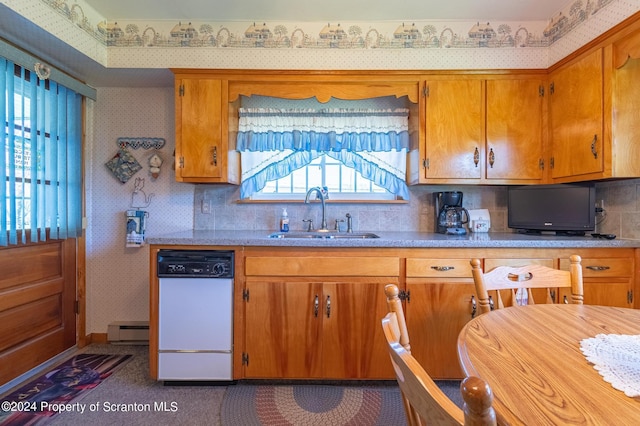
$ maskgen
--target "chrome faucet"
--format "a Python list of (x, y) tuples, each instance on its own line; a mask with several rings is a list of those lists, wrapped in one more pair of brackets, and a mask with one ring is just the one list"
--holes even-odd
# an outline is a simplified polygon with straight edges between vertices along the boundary
[(316, 192), (316, 198), (319, 197), (322, 205), (322, 219), (321, 224), (320, 231), (328, 231), (326, 219), (326, 202), (324, 193), (320, 187), (313, 187), (306, 193), (305, 203), (309, 203), (309, 200), (311, 193)]

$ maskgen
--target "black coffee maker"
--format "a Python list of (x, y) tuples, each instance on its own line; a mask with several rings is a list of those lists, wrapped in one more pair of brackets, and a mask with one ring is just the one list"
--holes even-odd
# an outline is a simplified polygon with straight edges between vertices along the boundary
[(438, 192), (434, 193), (435, 218), (435, 232), (444, 234), (463, 235), (467, 232), (463, 225), (469, 221), (469, 213), (462, 205), (463, 193), (459, 191), (449, 191), (445, 192)]

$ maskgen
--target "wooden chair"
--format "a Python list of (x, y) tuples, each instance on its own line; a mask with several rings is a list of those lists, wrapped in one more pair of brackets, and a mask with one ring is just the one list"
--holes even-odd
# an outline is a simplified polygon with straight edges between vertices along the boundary
[[(571, 255), (570, 260), (570, 271), (555, 269), (540, 265), (531, 265), (520, 267), (501, 266), (483, 274), (480, 259), (472, 259), (470, 262), (481, 314), (486, 313), (494, 309), (504, 308), (503, 298), (500, 291), (510, 290), (511, 298), (510, 306), (516, 306), (516, 294), (518, 289), (525, 289), (527, 296), (527, 304), (535, 304), (533, 289), (546, 289), (546, 303), (555, 303), (553, 292), (557, 288), (571, 288), (571, 303), (578, 304), (583, 304), (583, 281), (580, 255)], [(495, 300), (489, 296), (489, 292), (495, 292)], [(564, 296), (563, 303), (569, 303), (568, 297)]]
[(411, 354), (405, 319), (400, 299), (398, 297), (398, 287), (392, 283), (385, 287), (389, 312), (382, 320), (382, 325), (387, 342), (391, 360), (401, 392), (408, 423), (410, 426), (430, 424), (441, 425), (496, 425), (495, 413), (492, 407), (493, 395), (489, 386), (482, 379), (475, 377), (467, 377), (461, 384), (461, 392), (464, 402), (464, 410), (459, 408), (436, 384)]

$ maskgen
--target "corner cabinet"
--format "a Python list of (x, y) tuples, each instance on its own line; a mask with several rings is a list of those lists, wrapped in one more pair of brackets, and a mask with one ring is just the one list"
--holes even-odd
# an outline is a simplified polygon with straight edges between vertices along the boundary
[(544, 93), (544, 79), (539, 76), (526, 76), (515, 74), (508, 76), (485, 76), (474, 78), (427, 80), (424, 84), (424, 103), (423, 170), (419, 183), (481, 183), (488, 184), (529, 183), (541, 183), (545, 177), (544, 168), (544, 150), (546, 138), (544, 114), (546, 113)]
[(175, 164), (176, 180), (180, 182), (205, 183), (239, 183), (239, 154), (234, 151), (235, 141), (230, 140), (229, 123), (228, 83), (224, 80), (210, 78), (176, 75), (175, 80), (176, 138)]
[(550, 90), (551, 167), (551, 182), (556, 183), (615, 178), (636, 178), (640, 176), (640, 146), (637, 142), (640, 126), (637, 119), (637, 112), (640, 107), (640, 88), (637, 83), (640, 78), (640, 29), (620, 37), (611, 43), (584, 54), (550, 73)]

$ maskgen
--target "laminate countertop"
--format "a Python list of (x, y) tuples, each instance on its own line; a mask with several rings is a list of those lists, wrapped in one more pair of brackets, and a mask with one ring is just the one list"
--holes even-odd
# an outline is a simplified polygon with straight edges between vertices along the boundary
[(190, 230), (163, 235), (147, 236), (146, 243), (156, 245), (186, 245), (239, 246), (307, 247), (337, 247), (346, 248), (350, 247), (401, 248), (636, 248), (640, 247), (640, 240), (624, 239), (617, 238), (612, 240), (595, 238), (588, 234), (584, 236), (557, 236), (552, 234), (532, 235), (513, 233), (470, 233), (466, 235), (457, 236), (423, 232), (374, 232), (379, 238), (270, 238), (269, 235), (275, 231), (263, 230), (214, 231), (204, 230)]

